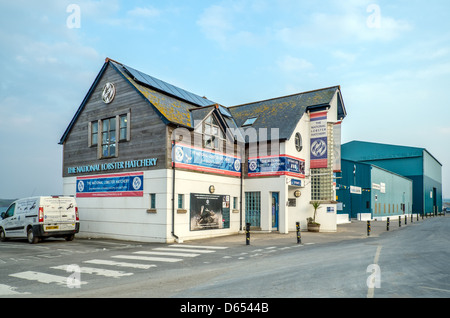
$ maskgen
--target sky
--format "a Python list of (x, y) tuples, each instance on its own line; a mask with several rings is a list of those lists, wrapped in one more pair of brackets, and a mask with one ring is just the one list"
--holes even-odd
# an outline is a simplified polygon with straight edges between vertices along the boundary
[(107, 57), (226, 106), (230, 106), (333, 86), (340, 84), (347, 114), (342, 126), (342, 143), (359, 140), (426, 148), (443, 166), (443, 198), (450, 198), (450, 21), (450, 2), (446, 0), (415, 1), (407, 0), (320, 0), (246, 0), (232, 1), (166, 0), (162, 1), (74, 0), (0, 1), (0, 198), (16, 198), (34, 195), (62, 194), (62, 147), (58, 143)]

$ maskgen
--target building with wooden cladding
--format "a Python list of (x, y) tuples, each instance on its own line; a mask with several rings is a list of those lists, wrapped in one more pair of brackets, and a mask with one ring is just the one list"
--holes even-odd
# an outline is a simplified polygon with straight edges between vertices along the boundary
[(63, 150), (63, 173), (64, 195), (76, 195), (81, 220), (80, 235), (152, 242), (171, 242), (234, 234), (240, 232), (249, 222), (254, 230), (288, 232), (294, 230), (298, 221), (306, 229), (306, 220), (313, 212), (311, 201), (322, 201), (322, 207), (317, 216), (323, 231), (336, 231), (336, 204), (333, 172), (340, 170), (340, 125), (346, 113), (339, 86), (241, 105), (226, 107), (155, 78), (116, 61), (107, 58), (102, 68), (60, 140)]

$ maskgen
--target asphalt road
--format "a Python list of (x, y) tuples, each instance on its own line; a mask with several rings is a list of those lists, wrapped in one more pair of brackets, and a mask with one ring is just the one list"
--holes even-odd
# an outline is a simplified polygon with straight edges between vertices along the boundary
[(450, 216), (431, 218), (399, 227), (393, 222), (391, 231), (387, 232), (384, 224), (373, 224), (373, 231), (370, 237), (365, 234), (365, 222), (355, 222), (343, 227), (339, 233), (319, 234), (303, 233), (302, 244), (296, 244), (295, 233), (284, 236), (273, 234), (262, 236), (254, 235), (251, 245), (246, 246), (244, 235), (174, 244), (157, 244), (102, 240), (75, 239), (71, 242), (50, 239), (32, 246), (24, 241), (11, 241), (0, 243), (0, 297), (35, 297), (144, 298), (173, 298), (194, 299), (231, 298), (235, 299), (298, 298), (450, 298)]

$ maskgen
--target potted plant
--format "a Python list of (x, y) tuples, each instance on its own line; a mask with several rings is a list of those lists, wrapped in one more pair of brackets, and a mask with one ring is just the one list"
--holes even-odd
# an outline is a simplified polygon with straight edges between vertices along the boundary
[(313, 201), (311, 203), (314, 209), (313, 219), (311, 217), (307, 219), (308, 223), (307, 222), (308, 231), (311, 232), (319, 232), (320, 228), (320, 223), (318, 223), (315, 221), (317, 210), (320, 206), (321, 205), (319, 201)]

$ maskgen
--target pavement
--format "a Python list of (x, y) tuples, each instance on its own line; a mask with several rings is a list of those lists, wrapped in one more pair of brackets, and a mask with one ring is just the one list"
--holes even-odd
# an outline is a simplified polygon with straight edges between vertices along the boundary
[[(370, 220), (370, 235), (368, 235), (367, 228), (367, 221), (352, 220), (351, 222), (337, 225), (337, 232), (314, 232), (300, 231), (301, 244), (316, 244), (336, 242), (347, 240), (362, 239), (368, 239), (372, 237), (377, 237), (383, 234), (404, 229), (408, 227), (415, 226), (432, 219), (447, 216), (438, 216), (421, 219), (423, 218), (419, 217), (419, 222), (415, 216), (412, 223), (409, 216), (406, 225), (403, 217), (401, 220), (401, 226), (399, 226), (398, 218), (391, 217), (389, 228), (387, 232), (387, 221)], [(271, 246), (297, 244), (297, 232), (295, 231), (284, 234), (278, 232), (264, 233), (256, 231), (250, 231), (250, 245), (255, 246)], [(192, 242), (203, 242), (206, 244), (226, 244), (230, 246), (246, 245), (246, 234), (243, 232), (239, 234), (210, 238), (193, 241), (184, 241), (185, 244), (195, 244)]]

